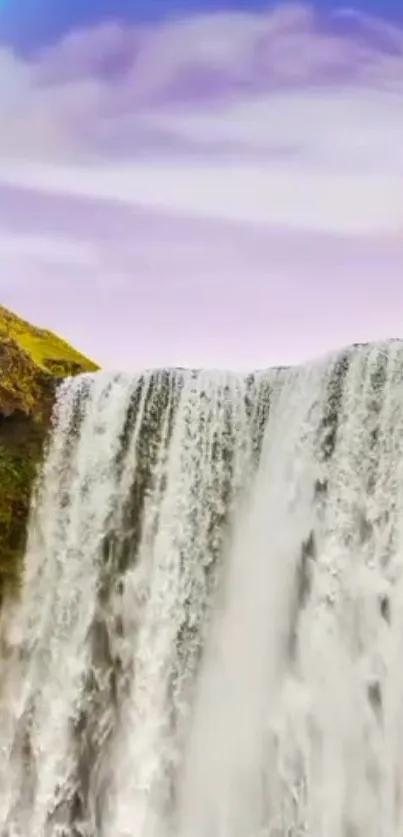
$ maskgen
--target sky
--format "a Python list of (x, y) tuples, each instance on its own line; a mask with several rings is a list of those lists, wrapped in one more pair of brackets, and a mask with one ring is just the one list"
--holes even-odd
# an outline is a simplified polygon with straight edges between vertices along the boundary
[(56, 330), (105, 367), (135, 371), (145, 367), (175, 365), (246, 369), (301, 362), (353, 342), (403, 336), (403, 3), (392, 0), (367, 0), (350, 7), (332, 0), (319, 0), (313, 5), (232, 0), (62, 0), (2, 1), (0, 14), (0, 302), (40, 325)]

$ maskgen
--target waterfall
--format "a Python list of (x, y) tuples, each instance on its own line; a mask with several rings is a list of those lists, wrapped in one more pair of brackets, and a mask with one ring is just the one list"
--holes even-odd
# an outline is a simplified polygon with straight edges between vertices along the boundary
[(98, 373), (65, 381), (59, 389), (45, 462), (34, 492), (21, 593), (15, 606), (4, 609), (0, 631), (0, 837), (398, 837), (403, 834), (403, 543), (403, 345), (398, 341), (354, 347), (307, 366), (244, 375), (181, 370), (147, 372), (136, 377)]

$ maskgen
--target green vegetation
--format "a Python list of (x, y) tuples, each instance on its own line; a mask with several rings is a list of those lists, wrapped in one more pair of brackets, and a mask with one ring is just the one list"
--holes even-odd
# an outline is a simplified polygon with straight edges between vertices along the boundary
[(35, 365), (44, 371), (62, 377), (84, 371), (94, 371), (98, 369), (97, 365), (89, 360), (56, 335), (49, 331), (37, 328), (0, 306), (0, 338), (7, 337), (15, 341), (24, 351)]
[(0, 306), (0, 603), (6, 591), (15, 591), (18, 587), (25, 544), (27, 523), (32, 485), (42, 456), (43, 445), (47, 435), (56, 387), (61, 378), (89, 371), (95, 371), (98, 367), (52, 333), (34, 327)]

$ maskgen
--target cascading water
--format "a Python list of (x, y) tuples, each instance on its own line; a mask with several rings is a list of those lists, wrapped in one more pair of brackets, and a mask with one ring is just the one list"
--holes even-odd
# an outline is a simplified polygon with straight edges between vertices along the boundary
[(64, 382), (59, 391), (51, 441), (33, 500), (22, 591), (18, 603), (2, 612), (0, 675), (0, 837), (398, 837), (403, 834), (403, 493), (403, 347), (398, 341), (354, 348), (310, 366), (248, 375), (180, 371), (147, 373), (134, 379), (100, 373)]

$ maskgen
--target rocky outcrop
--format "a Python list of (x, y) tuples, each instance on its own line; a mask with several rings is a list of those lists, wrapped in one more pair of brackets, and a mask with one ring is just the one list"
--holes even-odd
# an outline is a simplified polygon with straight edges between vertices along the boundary
[(35, 328), (0, 305), (0, 603), (6, 591), (17, 589), (20, 575), (22, 557), (24, 553), (27, 523), (32, 485), (42, 454), (44, 442), (47, 436), (56, 387), (62, 378), (88, 371), (95, 371), (98, 367), (51, 332)]

